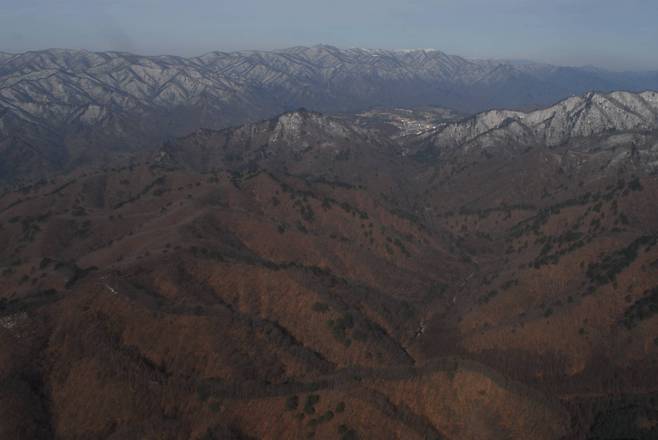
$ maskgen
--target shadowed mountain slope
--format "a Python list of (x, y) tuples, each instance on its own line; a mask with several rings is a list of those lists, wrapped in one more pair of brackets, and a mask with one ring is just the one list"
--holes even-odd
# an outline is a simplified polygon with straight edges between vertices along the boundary
[(1, 192), (0, 210), (0, 436), (10, 438), (358, 438), (527, 439), (656, 438), (658, 422), (658, 312), (658, 192), (654, 93), (587, 94), (536, 112), (488, 112), (464, 119), (418, 113), (416, 125), (407, 112), (391, 110), (356, 116), (329, 116), (302, 110), (234, 128), (196, 131), (125, 163), (110, 161), (103, 167), (87, 167)]

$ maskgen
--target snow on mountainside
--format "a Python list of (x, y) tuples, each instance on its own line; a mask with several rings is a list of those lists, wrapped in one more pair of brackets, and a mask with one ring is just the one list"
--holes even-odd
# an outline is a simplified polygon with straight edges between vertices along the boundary
[(560, 145), (574, 139), (600, 135), (607, 132), (654, 131), (658, 129), (658, 92), (644, 92), (637, 94), (626, 92), (614, 92), (609, 94), (589, 93), (583, 96), (572, 97), (548, 108), (527, 113), (512, 111), (495, 110), (478, 114), (463, 121), (453, 123), (441, 128), (431, 135), (434, 145), (469, 148), (476, 146), (485, 147), (507, 142), (526, 145), (530, 144), (552, 146)]
[[(586, 90), (645, 89), (658, 88), (658, 76), (649, 74), (614, 74), (600, 70), (566, 68), (539, 64), (467, 59), (426, 49), (398, 51), (359, 49), (342, 50), (329, 46), (291, 48), (277, 51), (212, 52), (196, 58), (169, 56), (144, 56), (114, 52), (97, 53), (85, 51), (57, 49), (16, 54), (0, 54), (0, 157), (22, 157), (21, 170), (0, 171), (0, 179), (24, 174), (23, 169), (55, 170), (68, 165), (102, 159), (107, 154), (157, 148), (163, 140), (187, 134), (199, 128), (221, 129), (267, 118), (301, 107), (323, 112), (359, 112), (376, 107), (415, 107), (436, 105), (464, 112), (480, 111), (492, 108), (537, 108)], [(516, 113), (501, 112), (480, 116), (468, 126), (451, 126), (441, 133), (462, 144), (474, 132), (479, 136)], [(421, 124), (405, 116), (395, 117), (387, 122), (390, 129), (401, 130), (402, 136), (424, 133), (445, 125), (427, 114)], [(512, 123), (520, 135), (535, 139), (539, 134), (527, 129), (528, 121)], [(559, 126), (552, 122), (545, 136), (550, 143), (560, 140)], [(624, 124), (632, 124), (639, 115), (646, 119), (647, 109), (639, 109)], [(575, 131), (587, 134), (585, 126), (581, 124)]]
[[(397, 106), (436, 105), (470, 111), (496, 107), (537, 107), (588, 89), (620, 89), (629, 85), (586, 70), (570, 69), (538, 64), (485, 61), (472, 61), (435, 50), (394, 51), (355, 49), (342, 50), (329, 46), (291, 48), (279, 51), (214, 52), (195, 58), (168, 56), (142, 56), (114, 52), (100, 53), (59, 49), (0, 56), (0, 106), (24, 119), (49, 125), (67, 123), (104, 124), (106, 113), (128, 113), (141, 116), (181, 111), (187, 116), (202, 117), (203, 126), (218, 128), (300, 107), (321, 111), (359, 110), (376, 105)], [(189, 130), (192, 123), (168, 121), (180, 130)], [(658, 87), (658, 79), (650, 84), (636, 84), (639, 89)], [(90, 105), (98, 106), (87, 112)]]
[(222, 168), (226, 166), (234, 168), (241, 164), (247, 167), (257, 162), (264, 161), (294, 167), (305, 156), (312, 156), (319, 169), (325, 168), (339, 161), (358, 155), (365, 159), (372, 158), (371, 153), (377, 154), (381, 152), (395, 153), (398, 149), (392, 140), (377, 130), (359, 126), (347, 118), (328, 116), (303, 109), (282, 114), (272, 119), (221, 130), (212, 130), (202, 129), (165, 145), (162, 158), (168, 157), (178, 163), (184, 163), (200, 169)]
[(579, 168), (585, 164), (594, 176), (602, 170), (620, 165), (650, 172), (658, 169), (658, 92), (635, 93), (615, 92), (609, 94), (592, 93), (567, 99), (551, 107), (527, 113), (509, 110), (493, 110), (457, 120), (458, 115), (438, 109), (407, 111), (402, 109), (374, 110), (356, 115), (329, 116), (303, 110), (285, 113), (273, 119), (222, 130), (200, 130), (165, 146), (163, 153), (175, 163), (188, 165), (196, 169), (206, 170), (227, 168), (245, 170), (267, 166), (313, 176), (336, 177), (334, 169), (338, 162), (349, 160), (351, 175), (368, 174), (370, 170), (389, 166), (384, 164), (404, 162), (409, 166), (446, 166), (452, 163), (458, 171), (466, 163), (496, 157), (500, 160), (517, 160), (531, 150), (551, 161), (557, 160), (565, 167)]
[[(375, 129), (384, 133), (393, 139), (403, 139), (408, 137), (417, 136), (436, 130), (438, 126), (443, 126), (448, 122), (463, 119), (464, 115), (453, 110), (437, 107), (421, 107), (413, 109), (401, 108), (376, 108), (357, 114), (355, 123), (362, 127)], [(353, 118), (355, 115), (347, 115), (348, 118)]]

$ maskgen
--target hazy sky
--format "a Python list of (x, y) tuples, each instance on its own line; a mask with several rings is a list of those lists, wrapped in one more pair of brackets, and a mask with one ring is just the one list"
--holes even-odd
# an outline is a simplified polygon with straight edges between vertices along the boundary
[(131, 51), (144, 54), (165, 54), (196, 55), (213, 50), (268, 49), (298, 45), (331, 44), (339, 47), (396, 48), (435, 48), (449, 53), (472, 57), (519, 58), (573, 65), (590, 64), (617, 69), (658, 69), (658, 0), (305, 0), (0, 0), (0, 50), (12, 52), (57, 47)]

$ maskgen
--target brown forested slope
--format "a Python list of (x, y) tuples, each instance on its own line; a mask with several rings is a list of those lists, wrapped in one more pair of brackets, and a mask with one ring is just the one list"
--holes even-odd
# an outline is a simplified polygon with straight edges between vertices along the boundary
[(658, 292), (658, 181), (643, 156), (652, 146), (634, 145), (636, 151), (620, 160), (609, 140), (517, 148), (469, 149), (432, 156), (422, 140), (405, 150), (372, 132), (304, 112), (242, 129), (198, 133), (166, 146), (161, 154), (133, 166), (82, 170), (5, 193), (0, 199), (0, 345), (0, 433), (7, 438), (374, 438), (517, 439), (654, 438), (657, 430)]

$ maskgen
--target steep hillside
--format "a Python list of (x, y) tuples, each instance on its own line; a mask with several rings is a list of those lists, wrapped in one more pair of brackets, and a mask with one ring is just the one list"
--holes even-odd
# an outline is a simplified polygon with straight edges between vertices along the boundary
[(439, 119), (418, 113), (419, 131), (400, 135), (412, 116), (392, 110), (351, 117), (297, 111), (236, 128), (198, 131), (123, 165), (84, 168), (18, 188), (3, 190), (0, 202), (0, 438), (239, 438), (652, 439), (658, 435), (658, 312), (658, 178), (656, 171), (655, 94), (589, 94), (537, 112), (487, 112), (465, 120)]
[(526, 145), (540, 145), (552, 147), (572, 141), (579, 141), (586, 138), (621, 132), (654, 132), (658, 127), (658, 92), (645, 92), (637, 94), (626, 92), (614, 92), (609, 94), (592, 93), (567, 99), (549, 108), (528, 113), (496, 110), (482, 113), (469, 118), (462, 122), (450, 124), (437, 130), (433, 142), (440, 148), (451, 146), (463, 149), (479, 146), (484, 148), (507, 143)]

